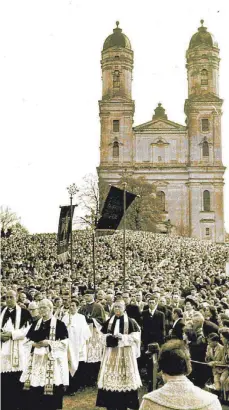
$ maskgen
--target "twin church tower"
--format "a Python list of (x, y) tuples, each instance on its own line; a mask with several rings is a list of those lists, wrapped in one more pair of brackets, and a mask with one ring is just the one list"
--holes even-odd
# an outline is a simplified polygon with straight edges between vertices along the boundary
[(201, 25), (191, 39), (186, 54), (186, 62), (188, 85), (188, 97), (185, 102), (184, 109), (186, 116), (186, 126), (176, 123), (168, 119), (163, 106), (159, 103), (151, 120), (146, 123), (133, 127), (135, 106), (132, 96), (133, 52), (129, 38), (122, 32), (118, 22), (112, 34), (107, 37), (103, 46), (101, 63), (102, 71), (102, 98), (99, 102), (99, 109), (101, 125), (99, 178), (103, 178), (107, 183), (116, 184), (124, 171), (135, 177), (144, 176), (149, 183), (154, 183), (157, 188), (157, 201), (162, 213), (162, 223), (160, 227), (163, 232), (163, 222), (171, 221), (172, 229), (175, 234), (217, 242), (224, 242), (223, 179), (225, 168), (222, 163), (221, 124), (222, 106), (223, 101), (219, 96), (219, 47), (201, 20)]

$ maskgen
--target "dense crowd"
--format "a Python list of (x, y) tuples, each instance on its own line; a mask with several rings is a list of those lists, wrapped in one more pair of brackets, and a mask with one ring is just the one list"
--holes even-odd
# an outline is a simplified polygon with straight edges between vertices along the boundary
[[(212, 384), (217, 391), (222, 391), (227, 401), (229, 393), (229, 374), (226, 366), (229, 362), (229, 278), (226, 274), (226, 263), (229, 259), (229, 249), (227, 245), (187, 238), (141, 232), (126, 232), (126, 267), (125, 286), (123, 282), (123, 238), (121, 230), (112, 235), (96, 237), (95, 254), (95, 302), (103, 308), (99, 321), (108, 319), (112, 314), (115, 300), (124, 302), (128, 316), (134, 320), (141, 331), (141, 353), (138, 359), (138, 364), (143, 376), (145, 367), (149, 391), (152, 387), (150, 356), (146, 354), (149, 345), (156, 342), (160, 346), (167, 340), (173, 338), (182, 339), (188, 344), (193, 362), (193, 368), (190, 378), (202, 388), (210, 376)], [(1, 302), (3, 309), (6, 305), (6, 295), (9, 290), (16, 292), (18, 305), (25, 309), (31, 308), (31, 301), (37, 308), (37, 303), (47, 299), (53, 302), (55, 316), (62, 320), (69, 310), (71, 300), (76, 301), (78, 312), (85, 315), (87, 323), (91, 323), (86, 311), (88, 301), (87, 290), (93, 289), (93, 258), (92, 253), (93, 245), (92, 234), (88, 231), (74, 231), (73, 236), (73, 254), (72, 273), (70, 259), (63, 263), (57, 259), (56, 235), (50, 234), (11, 236), (1, 240), (2, 257), (1, 276)], [(209, 366), (202, 367), (201, 362), (209, 363)], [(155, 332), (148, 329), (155, 328)]]

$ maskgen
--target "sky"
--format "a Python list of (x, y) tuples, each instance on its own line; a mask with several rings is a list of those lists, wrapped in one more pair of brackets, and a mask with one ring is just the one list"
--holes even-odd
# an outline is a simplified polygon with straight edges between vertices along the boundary
[[(150, 121), (159, 101), (163, 104), (169, 119), (185, 125), (184, 102), (187, 97), (187, 82), (185, 64), (185, 54), (191, 37), (197, 30), (202, 19), (219, 44), (221, 61), (220, 66), (220, 97), (224, 99), (222, 125), (223, 164), (229, 168), (229, 88), (228, 84), (229, 62), (228, 44), (229, 32), (229, 5), (227, 0), (140, 0), (47, 0), (2, 0), (0, 8), (0, 36), (2, 45), (0, 51), (0, 110), (1, 114), (0, 129), (1, 152), (0, 161), (0, 205), (8, 206), (21, 218), (21, 222), (31, 233), (58, 232), (59, 206), (70, 203), (66, 187), (74, 182), (79, 186), (84, 175), (91, 173), (95, 174), (99, 161), (100, 127), (98, 101), (101, 97), (102, 86), (100, 61), (103, 43), (107, 36), (112, 33), (116, 20), (120, 21), (120, 27), (130, 40), (134, 51), (133, 96), (135, 103), (134, 126)], [(225, 226), (229, 233), (229, 170), (225, 174)]]

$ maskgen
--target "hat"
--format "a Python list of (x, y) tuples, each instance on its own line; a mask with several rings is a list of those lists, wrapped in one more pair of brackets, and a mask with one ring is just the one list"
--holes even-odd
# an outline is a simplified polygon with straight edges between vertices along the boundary
[(191, 296), (187, 296), (185, 300), (185, 304), (186, 302), (190, 302), (192, 306), (196, 306), (194, 307), (198, 308), (198, 302)]
[(216, 341), (219, 342), (220, 340), (220, 336), (216, 333), (213, 332), (211, 333), (207, 336), (208, 339), (212, 341)]
[(94, 295), (95, 293), (95, 291), (91, 289), (87, 289), (84, 293), (84, 295), (88, 295), (86, 294), (90, 295)]

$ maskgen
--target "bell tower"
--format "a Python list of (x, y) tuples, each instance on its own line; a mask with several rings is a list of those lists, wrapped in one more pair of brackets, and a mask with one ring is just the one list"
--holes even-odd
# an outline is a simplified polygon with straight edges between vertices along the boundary
[(198, 28), (198, 32), (193, 35), (190, 41), (188, 49), (186, 53), (186, 62), (188, 85), (188, 98), (185, 103), (185, 112), (187, 116), (187, 121), (189, 137), (189, 161), (190, 165), (222, 165), (221, 130), (221, 109), (223, 101), (219, 96), (219, 62), (220, 62), (218, 45), (214, 40), (212, 36), (203, 25), (204, 21), (201, 19), (201, 26)]
[(185, 113), (187, 117), (188, 149), (189, 185), (189, 236), (213, 240), (217, 242), (224, 242), (223, 190), (223, 180), (224, 168), (222, 162), (221, 123), (222, 107), (223, 101), (219, 96), (219, 65), (220, 61), (218, 44), (214, 40), (212, 34), (208, 32), (203, 20), (201, 20), (201, 25), (191, 39), (186, 54), (186, 62), (188, 86), (188, 98), (185, 102)]
[(110, 182), (115, 180), (115, 170), (120, 173), (120, 168), (124, 167), (127, 168), (132, 166), (133, 160), (133, 133), (132, 129), (134, 112), (135, 107), (132, 98), (132, 82), (133, 60), (133, 53), (130, 42), (119, 26), (119, 22), (116, 22), (116, 27), (111, 34), (106, 39), (103, 46), (101, 62), (102, 74), (102, 98), (99, 102), (99, 111), (101, 127), (100, 144), (100, 165), (98, 169), (99, 176)]

